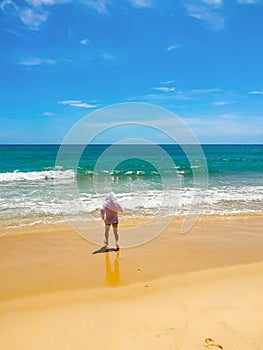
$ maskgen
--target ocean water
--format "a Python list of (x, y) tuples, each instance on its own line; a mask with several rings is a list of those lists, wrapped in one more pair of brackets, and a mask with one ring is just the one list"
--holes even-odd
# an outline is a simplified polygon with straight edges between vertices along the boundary
[[(56, 162), (59, 145), (0, 145), (0, 223), (10, 225), (32, 224), (36, 222), (55, 222), (63, 219), (63, 214), (74, 216), (98, 219), (100, 208), (106, 195), (111, 191), (115, 192), (124, 209), (123, 217), (128, 217), (175, 215), (185, 215), (192, 204), (192, 199), (199, 183), (194, 181), (195, 174), (201, 179), (208, 179), (207, 189), (202, 187), (203, 197), (202, 214), (207, 215), (236, 215), (263, 214), (263, 145), (202, 145), (207, 168), (203, 167), (204, 161), (192, 151), (190, 160), (187, 148), (183, 150), (177, 145), (160, 145), (160, 152), (148, 145), (120, 145), (109, 153), (110, 145), (88, 145), (78, 160), (78, 154), (81, 146), (68, 144), (64, 158), (60, 163)], [(77, 186), (78, 199), (75, 192), (71, 191), (73, 182)]]

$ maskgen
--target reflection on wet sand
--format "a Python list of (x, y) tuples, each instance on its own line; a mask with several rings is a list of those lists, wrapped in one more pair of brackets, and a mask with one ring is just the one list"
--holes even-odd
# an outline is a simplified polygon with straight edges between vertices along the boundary
[(110, 253), (106, 251), (105, 255), (105, 259), (106, 277), (106, 284), (109, 286), (114, 287), (120, 284), (120, 277), (119, 260), (119, 256), (120, 252), (116, 252), (115, 258), (113, 264), (113, 269), (111, 265)]

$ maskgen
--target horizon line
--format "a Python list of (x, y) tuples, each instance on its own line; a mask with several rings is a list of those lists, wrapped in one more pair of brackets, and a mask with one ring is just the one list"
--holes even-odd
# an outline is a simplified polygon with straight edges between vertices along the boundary
[[(65, 144), (61, 143), (0, 143), (0, 146), (62, 146), (60, 145), (69, 146), (82, 146), (86, 144), (84, 143), (69, 143)], [(159, 143), (155, 142), (157, 143), (152, 143), (152, 144), (165, 145), (175, 145), (179, 146), (184, 145), (232, 145), (245, 145), (249, 146), (250, 145), (254, 145), (263, 146), (263, 143), (185, 143), (181, 144), (173, 143)], [(85, 146), (91, 145), (89, 146), (110, 145), (151, 145), (151, 144), (145, 143), (129, 143), (125, 144), (121, 143), (90, 143)]]

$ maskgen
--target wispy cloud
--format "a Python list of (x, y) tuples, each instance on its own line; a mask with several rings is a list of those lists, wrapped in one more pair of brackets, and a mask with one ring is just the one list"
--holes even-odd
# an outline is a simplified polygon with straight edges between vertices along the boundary
[(175, 91), (175, 87), (171, 85), (175, 83), (174, 82), (173, 80), (169, 80), (167, 81), (163, 81), (159, 83), (163, 86), (158, 87), (154, 87), (151, 89), (158, 91), (167, 93), (171, 93)]
[(221, 30), (224, 26), (224, 19), (223, 15), (219, 11), (224, 1), (220, 0), (197, 0), (191, 1), (187, 0), (184, 4), (184, 5), (187, 10), (189, 16), (197, 19), (204, 22), (210, 29), (216, 31)]
[(107, 14), (108, 12), (108, 6), (111, 2), (111, 0), (80, 0), (81, 3), (93, 9), (97, 12), (101, 14)]
[(41, 8), (39, 8), (27, 6), (21, 7), (23, 6), (18, 6), (14, 1), (10, 0), (5, 0), (0, 3), (0, 8), (3, 12), (9, 16), (12, 16), (20, 19), (20, 20), (25, 26), (31, 30), (39, 30), (41, 26), (48, 18), (48, 12)]
[(184, 44), (175, 44), (168, 46), (167, 49), (168, 52), (179, 49), (180, 48), (184, 46)]
[(4, 11), (6, 7), (11, 6), (16, 7), (16, 4), (11, 0), (3, 0), (0, 4), (0, 8), (3, 12)]
[(99, 107), (98, 106), (98, 105), (87, 103), (80, 100), (67, 100), (63, 101), (57, 102), (62, 105), (67, 105), (72, 107), (85, 108), (90, 109)]
[(26, 0), (26, 2), (30, 5), (34, 7), (48, 6), (52, 6), (57, 4), (61, 4), (70, 2), (72, 0)]
[(56, 113), (52, 112), (47, 111), (47, 112), (42, 113), (42, 116), (45, 116), (50, 117), (56, 115), (54, 114)]
[(52, 65), (57, 63), (57, 61), (52, 59), (46, 59), (35, 57), (31, 57), (33, 58), (27, 58), (21, 61), (20, 62), (21, 65), (30, 66), (47, 65)]
[(153, 0), (129, 0), (129, 1), (133, 7), (140, 8), (145, 8), (152, 7), (153, 5)]
[(229, 102), (225, 101), (216, 101), (212, 103), (212, 105), (217, 106), (221, 106), (229, 104)]
[(100, 56), (104, 59), (110, 61), (114, 61), (114, 56), (107, 52), (103, 52), (105, 51), (101, 52)]
[(237, 0), (238, 3), (245, 4), (261, 4), (262, 2), (262, 0)]
[[(20, 19), (23, 24), (29, 29), (35, 31), (39, 31), (48, 19), (50, 14), (51, 8), (56, 5), (77, 2), (95, 11), (100, 14), (109, 14), (109, 6), (115, 1), (111, 0), (79, 0), (75, 1), (71, 0), (27, 0), (23, 1), (7, 0), (0, 0), (0, 10)], [(224, 17), (221, 11), (223, 0), (182, 0), (188, 15), (197, 19), (203, 22), (211, 29), (216, 31), (222, 29), (224, 26)], [(126, 0), (135, 8), (152, 8), (158, 0)], [(263, 0), (236, 0), (237, 3), (242, 4), (253, 5), (262, 4)], [(170, 45), (167, 49), (167, 51), (175, 50), (184, 45)]]
[(259, 91), (255, 90), (257, 91), (251, 91), (247, 94), (254, 95), (263, 95), (263, 91)]
[(182, 90), (175, 90), (175, 87), (171, 86), (161, 86), (163, 87), (151, 88), (157, 91), (155, 94), (150, 94), (138, 97), (135, 96), (129, 99), (130, 100), (156, 101), (162, 102), (167, 101), (196, 101), (203, 102), (207, 103), (208, 100), (212, 104), (212, 99), (217, 98), (219, 99), (224, 90), (216, 88), (206, 89)]
[[(48, 20), (50, 13), (50, 8), (55, 5), (69, 3), (74, 1), (72, 0), (26, 0), (23, 5), (22, 3), (18, 5), (16, 1), (10, 0), (2, 0), (0, 4), (0, 10), (11, 16), (19, 18), (24, 25), (29, 29), (35, 31), (39, 31), (44, 23)], [(79, 2), (88, 7), (93, 9), (97, 12), (103, 14), (109, 12), (107, 7), (111, 2), (111, 0), (78, 0)]]
[(34, 30), (39, 30), (40, 26), (48, 19), (48, 14), (45, 12), (40, 12), (33, 10), (35, 9), (28, 8), (22, 9), (24, 10), (19, 11), (18, 15), (21, 20), (29, 29)]
[(200, 1), (209, 5), (219, 7), (223, 4), (223, 0), (202, 0)]
[(160, 82), (160, 84), (167, 85), (173, 84), (175, 81), (173, 80), (170, 80), (166, 81)]
[(85, 46), (89, 43), (89, 39), (87, 38), (83, 38), (85, 39), (80, 40), (80, 44)]
[(161, 87), (154, 87), (151, 89), (164, 92), (168, 93), (166, 92), (173, 92), (175, 91), (175, 87), (167, 87), (163, 86)]
[(190, 90), (189, 93), (192, 94), (208, 94), (212, 93), (221, 92), (222, 90), (218, 88), (214, 88), (210, 89), (198, 89)]
[[(197, 19), (205, 23), (207, 27), (214, 31), (218, 31), (224, 28), (225, 21), (223, 13), (221, 12), (224, 2), (223, 0), (184, 0), (183, 3), (187, 11), (189, 16)], [(240, 4), (255, 5), (259, 5), (263, 3), (263, 0), (236, 0), (236, 2)]]

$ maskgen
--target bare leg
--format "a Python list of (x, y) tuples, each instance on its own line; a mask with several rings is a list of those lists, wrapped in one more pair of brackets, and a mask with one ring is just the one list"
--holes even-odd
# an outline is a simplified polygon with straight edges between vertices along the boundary
[(105, 224), (105, 245), (108, 246), (109, 239), (109, 235), (110, 225)]
[(118, 240), (119, 240), (118, 229), (118, 224), (113, 224), (112, 227), (113, 225), (113, 230), (115, 238), (116, 248), (119, 249)]

